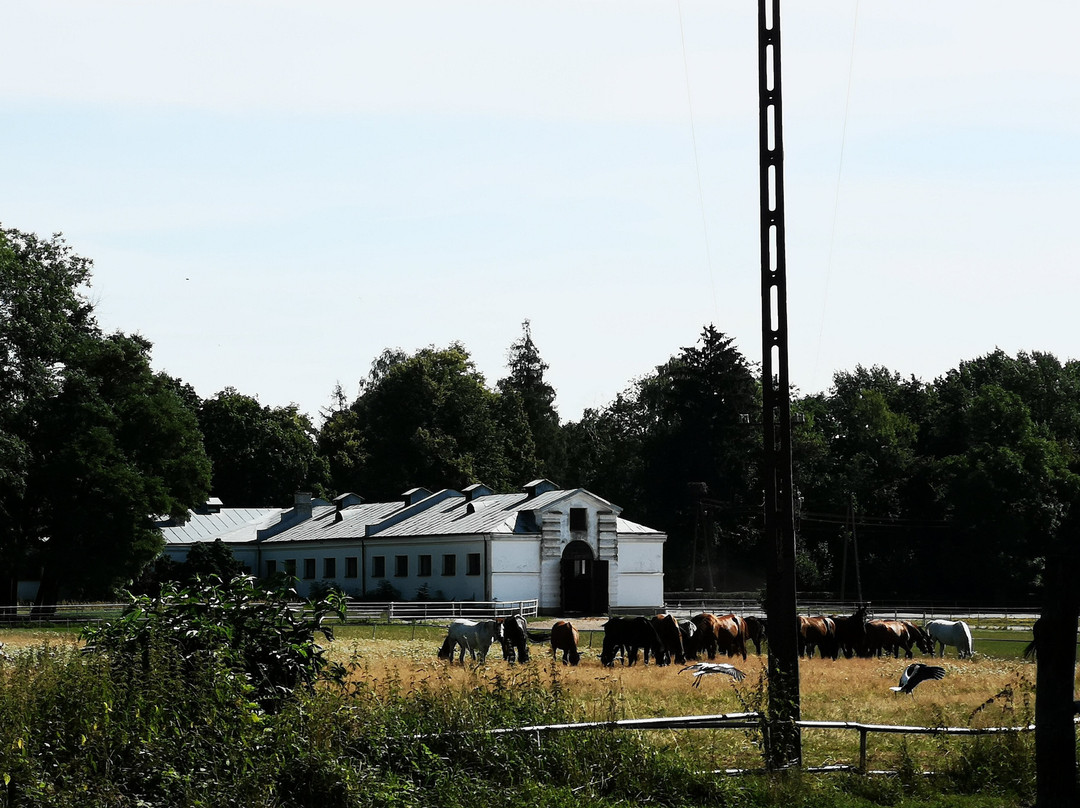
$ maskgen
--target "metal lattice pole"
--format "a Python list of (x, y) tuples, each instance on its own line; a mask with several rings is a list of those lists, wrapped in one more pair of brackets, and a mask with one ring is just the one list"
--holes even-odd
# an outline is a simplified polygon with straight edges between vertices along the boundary
[(795, 575), (795, 547), (791, 442), (790, 389), (788, 365), (787, 298), (784, 217), (780, 33), (780, 0), (759, 0), (759, 123), (763, 364), (764, 531), (769, 550), (766, 609), (768, 615), (769, 673), (770, 765), (777, 769), (801, 763), (799, 671)]

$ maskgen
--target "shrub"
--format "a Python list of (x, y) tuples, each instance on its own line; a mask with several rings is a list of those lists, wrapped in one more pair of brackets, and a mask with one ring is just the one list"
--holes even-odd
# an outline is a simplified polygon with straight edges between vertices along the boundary
[(332, 640), (332, 630), (323, 622), (331, 612), (344, 619), (345, 602), (339, 593), (328, 593), (326, 599), (299, 606), (291, 590), (258, 588), (253, 577), (239, 576), (226, 583), (212, 576), (184, 588), (166, 584), (158, 597), (134, 596), (120, 618), (83, 631), (87, 653), (107, 656), (118, 671), (151, 671), (154, 649), (168, 648), (175, 652), (176, 663), (192, 673), (218, 668), (226, 677), (240, 676), (251, 689), (253, 697), (264, 709), (274, 710), (300, 685), (310, 686), (322, 676), (339, 679), (345, 670), (331, 664), (316, 638), (317, 634)]

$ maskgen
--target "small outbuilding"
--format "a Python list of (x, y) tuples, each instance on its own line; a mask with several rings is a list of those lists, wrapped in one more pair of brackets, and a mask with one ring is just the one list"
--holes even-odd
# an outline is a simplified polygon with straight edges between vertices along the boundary
[(537, 600), (543, 612), (600, 614), (615, 610), (649, 610), (663, 606), (663, 550), (666, 534), (622, 518), (619, 507), (584, 489), (562, 489), (544, 478), (528, 483), (520, 493), (498, 494), (480, 483), (460, 491), (412, 489), (393, 502), (367, 503), (357, 494), (344, 494), (329, 502), (299, 493), (290, 509), (229, 509), (216, 504), (192, 512), (186, 524), (158, 523), (166, 540), (165, 554), (182, 562), (193, 543), (222, 540), (252, 573), (265, 578), (280, 572), (296, 577), (298, 593), (305, 597), (322, 586), (336, 586), (358, 599), (395, 591), (404, 599), (475, 601)]

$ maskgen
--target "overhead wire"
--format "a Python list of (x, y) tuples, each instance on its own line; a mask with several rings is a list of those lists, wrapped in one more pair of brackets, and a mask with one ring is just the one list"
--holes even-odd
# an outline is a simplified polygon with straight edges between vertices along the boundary
[(817, 349), (811, 378), (816, 378), (820, 361), (829, 291), (836, 237), (841, 184), (846, 144), (846, 134), (850, 111), (858, 24), (859, 0), (856, 0), (849, 59), (847, 83), (836, 184), (835, 182), (833, 213), (826, 267)]
[(719, 307), (716, 286), (711, 257), (711, 252), (698, 147), (697, 143), (695, 122), (682, 11), (681, 6), (681, 0), (676, 0), (685, 84), (689, 114), (690, 130), (703, 232), (706, 266), (710, 284), (714, 313), (714, 320), (719, 320)]

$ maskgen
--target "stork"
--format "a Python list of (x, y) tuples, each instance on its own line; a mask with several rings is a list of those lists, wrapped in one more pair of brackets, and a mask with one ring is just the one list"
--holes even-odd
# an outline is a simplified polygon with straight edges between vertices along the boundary
[(679, 672), (692, 671), (694, 678), (693, 686), (698, 687), (703, 677), (708, 675), (721, 674), (730, 676), (737, 682), (741, 681), (745, 678), (745, 674), (732, 665), (724, 663), (719, 663), (699, 662), (682, 668)]
[(943, 679), (946, 673), (945, 669), (939, 666), (927, 665), (920, 663), (913, 663), (905, 669), (899, 681), (899, 685), (890, 687), (894, 692), (913, 694), (913, 690), (923, 681)]

